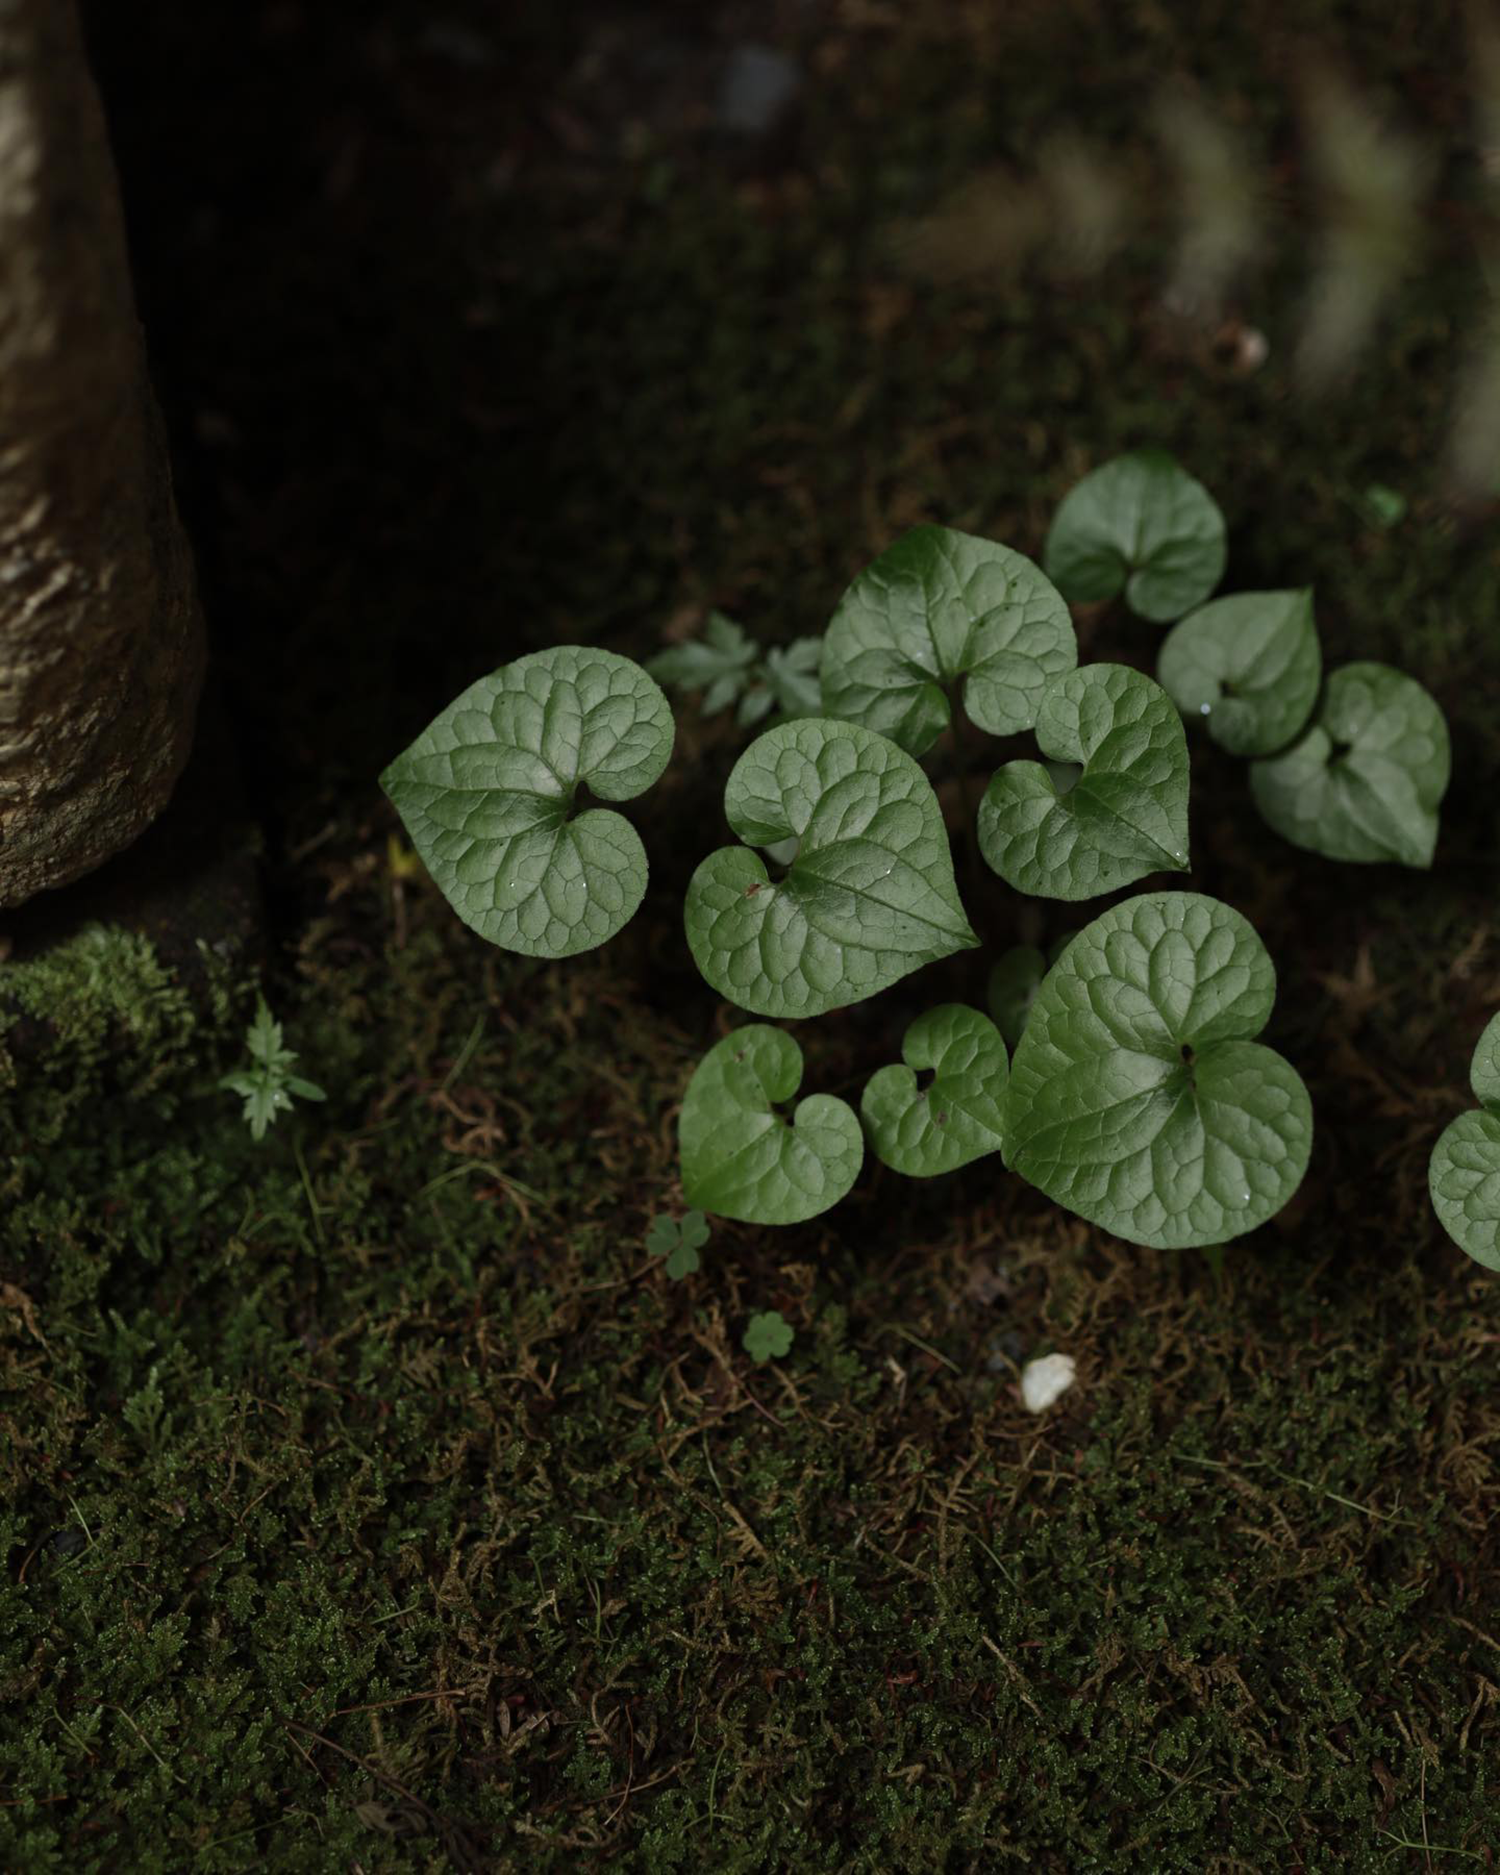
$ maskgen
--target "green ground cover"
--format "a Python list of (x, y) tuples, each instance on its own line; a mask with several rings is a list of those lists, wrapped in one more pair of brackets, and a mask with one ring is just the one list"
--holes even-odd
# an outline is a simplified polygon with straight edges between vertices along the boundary
[[(1174, 52), (1174, 9), (1110, 8), (1078, 59), (1070, 13), (843, 9), (797, 41), (811, 73), (801, 133), (772, 159), (695, 161), (669, 125), (618, 118), (577, 78), (567, 123), (495, 111), (494, 80), (421, 53), (415, 9), (391, 2), (368, 31), (221, 44), (162, 0), (137, 46), (107, 48), (153, 326), (180, 431), (211, 410), (186, 474), (221, 651), (268, 834), (273, 1009), (327, 1104), (285, 1118), (255, 1147), (217, 1077), (237, 1063), (255, 988), (223, 964), (179, 971), (126, 935), (85, 933), (49, 957), (0, 965), (0, 1674), (0, 1864), (24, 1869), (1265, 1870), (1488, 1866), (1500, 1846), (1497, 1294), (1432, 1220), (1424, 1186), (1431, 1141), (1464, 1105), (1472, 1041), (1500, 998), (1495, 850), (1500, 789), (1500, 587), (1493, 536), (1443, 507), (1435, 473), (1478, 274), (1462, 242), (1437, 250), (1342, 397), (1308, 402), (1282, 363), (1302, 273), (1288, 257), (1251, 306), (1272, 355), (1243, 377), (1160, 333), (1161, 253), (1146, 242), (1085, 288), (1034, 274), (932, 286), (894, 265), (890, 231), (990, 157), (1028, 155), (1064, 116), (1134, 152), (1138, 94)], [(1282, 973), (1271, 1040), (1307, 1077), (1320, 1128), (1307, 1184), (1289, 1211), (1223, 1260), (1124, 1249), (985, 1163), (925, 1188), (870, 1168), (839, 1213), (783, 1232), (719, 1224), (697, 1275), (673, 1284), (643, 1246), (652, 1217), (677, 1208), (674, 1113), (692, 1063), (729, 1020), (687, 957), (678, 908), (739, 740), (730, 725), (683, 723), (675, 765), (635, 816), (654, 858), (646, 909), (611, 950), (556, 967), (501, 956), (461, 928), (392, 836), (375, 772), (473, 674), (534, 645), (582, 639), (642, 654), (670, 619), (716, 603), (772, 641), (822, 627), (848, 576), (910, 522), (931, 517), (1038, 552), (1057, 500), (1085, 466), (1148, 440), (1175, 450), (1226, 509), (1233, 588), (1313, 583), (1328, 660), (1388, 657), (1433, 690), (1453, 726), (1456, 778), (1432, 875), (1337, 867), (1281, 844), (1249, 809), (1237, 764), (1195, 747), (1192, 884), (1251, 918)], [(980, 998), (992, 953), (1021, 936), (1009, 894), (965, 887), (989, 948), (800, 1034), (815, 1084), (854, 1097), (923, 1001)], [(1423, 11), (1327, 8), (1373, 90), (1451, 132), (1455, 29)], [(1297, 50), (1254, 5), (1226, 10), (1201, 72), (1280, 161)], [(1078, 1360), (1079, 1383), (1042, 1419), (1021, 1408), (1016, 1364), (1057, 1348)], [(1113, 612), (1080, 621), (1087, 652), (1153, 665), (1160, 633)], [(786, 1360), (752, 1365), (739, 1337), (769, 1307), (797, 1331)], [(266, 153), (249, 136), (270, 77), (283, 84), (284, 141)], [(521, 73), (574, 69), (539, 13)], [(146, 112), (141, 74), (152, 59), (198, 79)], [(1372, 482), (1408, 498), (1393, 526), (1361, 502)]]

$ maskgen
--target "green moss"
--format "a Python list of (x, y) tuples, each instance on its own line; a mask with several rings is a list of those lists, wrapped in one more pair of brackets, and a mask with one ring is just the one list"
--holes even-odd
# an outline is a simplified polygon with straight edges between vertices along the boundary
[(198, 1006), (159, 960), (150, 942), (135, 933), (94, 923), (31, 961), (0, 964), (0, 1086), (14, 1095), (0, 1111), (0, 1145), (26, 1153), (54, 1145), (88, 1104), (101, 1114), (112, 1101), (143, 1102), (159, 1113), (171, 1112), (180, 1094), (179, 1073), (195, 1031), (227, 1022), (233, 995), (223, 964), (204, 951), (206, 994)]
[[(60, 1139), (86, 1202), (35, 1193), (0, 1222), (0, 1410), (23, 1435), (4, 1456), (6, 1587), (0, 1618), (0, 1850), (12, 1867), (560, 1868), (603, 1854), (625, 1869), (941, 1869), (959, 1862), (1071, 1870), (1253, 1868), (1297, 1854), (1309, 1870), (1388, 1867), (1396, 1836), (1482, 1850), (1498, 1817), (1484, 1604), (1499, 1585), (1483, 1539), (1494, 1425), (1482, 1290), (1359, 1251), (1338, 1271), (1272, 1246), (1228, 1261), (1224, 1283), (1165, 1257), (1100, 1258), (1049, 1208), (964, 1174), (937, 1226), (902, 1187), (864, 1192), (842, 1226), (778, 1233), (721, 1227), (703, 1275), (672, 1284), (640, 1245), (648, 1219), (674, 1199), (665, 1115), (680, 1086), (683, 1037), (637, 1002), (649, 941), (561, 972), (487, 955), (428, 893), (409, 908), (405, 947), (358, 960), (329, 925), (273, 1002), (331, 1101), (252, 1151), (228, 1096), (115, 1109), (105, 1137), (85, 1108)], [(1084, 1377), (1060, 1411), (1035, 1422), (985, 1355), (1004, 1321), (1079, 1354)], [(788, 1361), (756, 1369), (736, 1345), (749, 1310), (779, 1306), (799, 1335)], [(202, 1032), (177, 1027), (157, 1065), (188, 1088), (213, 1065)], [(1006, 1304), (977, 1301), (970, 1278), (1004, 1244)], [(370, 896), (350, 905), (346, 931), (380, 919)]]

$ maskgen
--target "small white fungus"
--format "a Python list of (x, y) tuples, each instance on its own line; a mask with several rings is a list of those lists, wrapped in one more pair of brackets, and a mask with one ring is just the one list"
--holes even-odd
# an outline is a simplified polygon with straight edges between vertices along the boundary
[(1058, 1353), (1029, 1361), (1022, 1370), (1020, 1383), (1023, 1402), (1029, 1411), (1039, 1414), (1051, 1406), (1075, 1381), (1076, 1365), (1071, 1356)]

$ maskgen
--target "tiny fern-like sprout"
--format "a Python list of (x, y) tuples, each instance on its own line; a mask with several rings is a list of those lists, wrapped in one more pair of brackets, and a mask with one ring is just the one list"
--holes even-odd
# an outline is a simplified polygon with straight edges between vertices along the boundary
[(1318, 710), (1304, 734), (1284, 753), (1251, 764), (1252, 797), (1268, 825), (1294, 844), (1334, 859), (1359, 862), (1393, 861), (1424, 870), (1432, 864), (1439, 826), (1438, 810), (1449, 781), (1451, 761), (1447, 723), (1438, 704), (1418, 682), (1398, 671), (1378, 663), (1356, 662), (1337, 669), (1328, 678)]
[(1242, 757), (1266, 756), (1285, 748), (1305, 726), (1317, 700), (1321, 677), (1321, 651), (1313, 616), (1311, 591), (1240, 593), (1211, 601), (1183, 618), (1163, 640), (1156, 677), (1188, 721), (1203, 720), (1211, 737), (1230, 754)]
[(1489, 1270), (1500, 1271), (1500, 1017), (1498, 1013), (1487, 1025), (1473, 1054), (1470, 1077), (1473, 1094), (1480, 1105), (1452, 1121), (1434, 1146), (1429, 1169), (1429, 1189), (1436, 1214), (1451, 1238), (1475, 1261)]
[(1275, 971), (1261, 941), (1241, 914), (1212, 899), (1187, 892), (1139, 896), (1109, 909), (1074, 938), (1043, 983), (1014, 1056), (1004, 1109), (1005, 1157), (1013, 1170), (1070, 1210), (1133, 1243), (1164, 1249), (1221, 1244), (1264, 1223), (1292, 1197), (1307, 1167), (1312, 1137), (1311, 1103), (1301, 1079), (1283, 1057), (1254, 1040), (1270, 1017), (1275, 995)]
[(681, 1105), (679, 1128), (682, 1185), (689, 1204), (723, 1217), (756, 1224), (783, 1225), (804, 1221), (834, 1206), (852, 1186), (862, 1164), (864, 1144), (859, 1121), (847, 1102), (826, 1094), (814, 1094), (799, 1101), (790, 1121), (776, 1109), (796, 1095), (803, 1074), (802, 1050), (789, 1034), (765, 1025), (751, 1025), (733, 1032), (708, 1051), (695, 1070)]
[[(941, 1005), (913, 1021), (903, 1040), (903, 1065), (893, 1064), (877, 1071), (867, 1084), (860, 1109), (868, 1139), (877, 1157), (894, 1171), (917, 1178), (950, 1172), (1002, 1148), (1002, 1108), (1008, 1071), (1007, 1049), (996, 1025), (977, 1011), (961, 1005)], [(931, 1070), (932, 1078), (927, 1087), (918, 1086), (918, 1074)]]
[(668, 764), (675, 736), (671, 711), (659, 686), (634, 662), (603, 649), (563, 646), (525, 656), (468, 686), (379, 777), (432, 877), (459, 916), (483, 937), (506, 949), (535, 957), (564, 958), (605, 943), (630, 920), (643, 898), (649, 869), (640, 836), (624, 817), (604, 808), (574, 812), (580, 785), (605, 801), (627, 801), (651, 787)]
[(1077, 663), (1076, 642), (1069, 607), (1035, 563), (1005, 546), (940, 526), (924, 525), (911, 529), (857, 577), (844, 595), (825, 634), (821, 671), (824, 711), (886, 735), (913, 756), (925, 754), (951, 720), (948, 690), (962, 680), (963, 709), (977, 726), (991, 735), (1006, 735), (1032, 729), (1046, 682)]
[(1015, 888), (1031, 894), (1073, 900), (1097, 896), (1159, 871), (1187, 869), (1189, 761), (1181, 716), (1164, 691), (1149, 679), (1123, 665), (1095, 663), (1053, 681), (1043, 698), (1035, 735), (1042, 750), (1052, 761), (1082, 764), (1075, 783), (1061, 794), (1051, 773), (1035, 761), (1014, 761), (998, 769), (981, 801), (978, 820), (979, 847), (988, 864)]
[(1139, 616), (1158, 623), (1170, 623), (1207, 599), (1223, 575), (1227, 557), (1225, 519), (1208, 491), (1163, 451), (1149, 450), (1118, 457), (1087, 474), (1061, 501), (1045, 543), (1043, 563), (1047, 573), (1068, 601), (1084, 603), (1112, 599), (1123, 589), (1127, 604)]
[(291, 1111), (296, 1098), (320, 1102), (327, 1098), (323, 1089), (291, 1071), (298, 1055), (284, 1046), (282, 1025), (273, 1018), (263, 996), (258, 996), (256, 1018), (246, 1033), (246, 1045), (252, 1064), (248, 1070), (238, 1070), (221, 1077), (219, 1086), (242, 1097), (244, 1118), (254, 1139), (261, 1140), (279, 1112)]
[(736, 704), (736, 721), (741, 728), (754, 727), (776, 710), (783, 720), (821, 713), (819, 672), (822, 650), (821, 636), (803, 637), (786, 646), (763, 649), (734, 621), (716, 610), (707, 616), (701, 637), (673, 645), (647, 660), (644, 668), (653, 679), (675, 691), (699, 694), (699, 713), (708, 717)]
[[(889, 740), (852, 724), (818, 717), (784, 724), (760, 736), (735, 764), (725, 789), (725, 816), (745, 845), (720, 849), (699, 865), (688, 887), (684, 922), (690, 947), (704, 978), (725, 997), (753, 1013), (781, 1018), (812, 1017), (875, 994), (920, 966), (977, 944), (958, 897), (951, 852), (934, 791), (916, 762)], [(783, 850), (786, 841), (797, 842), (785, 876), (773, 882), (756, 847)]]
[(704, 716), (713, 715), (735, 703), (748, 689), (758, 652), (756, 644), (736, 621), (717, 611), (709, 612), (700, 637), (667, 647), (646, 661), (644, 669), (659, 685), (679, 691), (701, 693), (700, 709)]
[[(774, 709), (784, 721), (822, 714), (820, 674), (823, 641), (820, 634), (796, 639), (786, 646), (768, 648), (756, 669), (756, 683), (740, 707), (739, 719), (743, 727)], [(746, 706), (752, 698), (756, 699), (754, 707), (760, 714), (747, 719)], [(766, 699), (764, 708), (759, 704), (762, 697)]]

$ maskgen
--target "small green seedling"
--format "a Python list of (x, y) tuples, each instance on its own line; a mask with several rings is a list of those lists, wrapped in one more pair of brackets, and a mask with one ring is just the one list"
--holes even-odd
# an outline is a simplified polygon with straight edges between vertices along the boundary
[[(928, 1177), (954, 1170), (1001, 1149), (1003, 1100), (1008, 1073), (1008, 1056), (1000, 1031), (987, 1017), (962, 1005), (942, 1005), (927, 1012), (908, 1028), (903, 1044), (903, 1065), (884, 1066), (867, 1083), (860, 1110), (870, 1147), (883, 1163), (905, 1176)], [(931, 1072), (931, 1081), (919, 1086), (918, 1075)]]
[(842, 599), (825, 634), (822, 667), (823, 707), (829, 715), (859, 723), (888, 737), (915, 757), (927, 752), (951, 720), (950, 694), (961, 684), (964, 712), (977, 727), (998, 737), (1033, 729), (1046, 683), (1077, 665), (1077, 647), (1071, 616), (1060, 594), (1032, 561), (1004, 546), (940, 526), (922, 525), (909, 531), (856, 578)]
[(862, 1164), (864, 1144), (859, 1122), (849, 1104), (829, 1094), (815, 1094), (799, 1100), (790, 1122), (777, 1108), (796, 1096), (803, 1074), (802, 1050), (788, 1033), (765, 1025), (749, 1025), (720, 1040), (698, 1063), (684, 1097), (678, 1124), (683, 1190), (690, 1203), (723, 1217), (759, 1224), (790, 1224), (814, 1217), (839, 1201), (852, 1186)]
[(1082, 764), (1074, 785), (1061, 794), (1051, 773), (1035, 761), (1014, 761), (997, 770), (981, 803), (978, 820), (979, 846), (988, 864), (1018, 891), (1068, 900), (1086, 899), (1134, 882), (1152, 872), (1187, 869), (1189, 765), (1182, 719), (1166, 693), (1151, 680), (1122, 665), (1095, 663), (1052, 681), (1044, 695), (1036, 729), (1039, 746), (1053, 761)]
[(1275, 996), (1275, 971), (1260, 939), (1238, 912), (1197, 894), (1170, 893), (1135, 897), (1103, 913), (1073, 939), (1043, 984), (1015, 1053), (1004, 1106), (1005, 1155), (1012, 1169), (1072, 1211), (1131, 1242), (1164, 1250), (1221, 1243), (1265, 1223), (1292, 1196), (1306, 1171), (1312, 1138), (1312, 1109), (1302, 1080), (1282, 1057), (1254, 1040), (1269, 1019)]
[(1365, 518), (1384, 529), (1395, 527), (1406, 517), (1409, 505), (1406, 497), (1398, 490), (1377, 482), (1366, 486), (1357, 504)]
[(1429, 1184), (1433, 1206), (1441, 1223), (1459, 1247), (1486, 1269), (1500, 1272), (1500, 1017), (1499, 1013), (1486, 1025), (1473, 1055), (1470, 1074), (1472, 1090), (1480, 1108), (1462, 1114), (1447, 1127), (1436, 1144), (1430, 1161)]
[(459, 916), (484, 938), (529, 956), (561, 958), (601, 945), (625, 926), (643, 899), (649, 866), (639, 834), (621, 814), (598, 808), (575, 811), (581, 785), (606, 802), (632, 799), (654, 784), (667, 765), (675, 739), (672, 715), (663, 692), (638, 665), (609, 651), (567, 646), (527, 655), (469, 686), (381, 775), (381, 784), (397, 808), (419, 855)]
[(992, 969), (988, 982), (987, 999), (990, 1013), (1007, 1047), (1012, 1050), (1017, 1046), (1047, 970), (1047, 960), (1042, 950), (1033, 946), (1017, 946), (1003, 953)]
[(709, 1240), (711, 1232), (702, 1210), (689, 1210), (680, 1220), (662, 1214), (653, 1220), (646, 1238), (646, 1248), (653, 1255), (665, 1258), (665, 1271), (670, 1279), (679, 1280), (698, 1271), (701, 1266), (699, 1251)]
[(751, 1317), (742, 1339), (742, 1346), (758, 1365), (786, 1356), (793, 1344), (794, 1332), (779, 1312), (773, 1310), (758, 1313)]
[(255, 1021), (247, 1030), (246, 1043), (253, 1066), (221, 1077), (219, 1087), (243, 1097), (245, 1118), (253, 1139), (260, 1141), (278, 1113), (291, 1111), (296, 1098), (322, 1102), (327, 1097), (320, 1087), (291, 1072), (298, 1054), (284, 1047), (282, 1025), (273, 1020), (263, 997), (259, 996)]
[(988, 983), (987, 999), (990, 1013), (1008, 1048), (1013, 1051), (1019, 1043), (1032, 1007), (1049, 967), (1056, 962), (1071, 940), (1071, 932), (1055, 939), (1046, 953), (1034, 946), (1017, 946), (1003, 953), (992, 969)]
[(715, 609), (708, 614), (701, 637), (671, 646), (646, 661), (645, 670), (659, 685), (677, 692), (700, 692), (700, 711), (705, 716), (715, 715), (739, 701), (750, 687), (759, 648), (739, 624)]
[(1380, 664), (1359, 661), (1330, 674), (1316, 716), (1300, 739), (1282, 754), (1251, 764), (1251, 791), (1257, 807), (1270, 826), (1294, 844), (1335, 859), (1360, 862), (1395, 861), (1418, 869), (1431, 866), (1439, 827), (1438, 811), (1450, 777), (1450, 746), (1445, 717), (1425, 688), (1399, 671)]
[(818, 671), (822, 654), (822, 637), (804, 637), (787, 646), (763, 650), (737, 623), (716, 610), (706, 620), (702, 637), (668, 648), (646, 662), (645, 670), (656, 682), (678, 692), (701, 692), (700, 713), (708, 717), (736, 704), (736, 720), (742, 728), (755, 726), (776, 710), (784, 720), (821, 713)]
[(753, 726), (775, 710), (778, 720), (793, 720), (822, 714), (820, 671), (823, 643), (821, 634), (797, 639), (786, 646), (768, 648), (757, 670), (757, 680), (742, 701), (736, 718), (743, 727)]
[(1043, 564), (1050, 578), (1068, 601), (1083, 603), (1110, 600), (1122, 591), (1131, 610), (1147, 620), (1168, 624), (1208, 599), (1223, 575), (1227, 558), (1225, 518), (1206, 489), (1163, 452), (1152, 450), (1118, 457), (1085, 476), (1061, 501), (1045, 544)]
[[(918, 764), (885, 738), (853, 724), (815, 718), (774, 728), (757, 739), (736, 763), (725, 788), (725, 816), (745, 845), (720, 849), (700, 864), (688, 887), (685, 918), (688, 943), (703, 977), (724, 996), (753, 1013), (781, 1018), (815, 1016), (873, 995), (920, 966), (977, 944), (957, 893), (952, 856), (935, 794)], [(797, 851), (784, 877), (774, 882), (755, 849), (795, 839)]]
[(1213, 739), (1230, 754), (1242, 757), (1267, 756), (1285, 748), (1305, 726), (1317, 701), (1321, 677), (1321, 649), (1314, 622), (1311, 590), (1241, 593), (1211, 601), (1183, 618), (1164, 639), (1158, 662), (1157, 679), (1189, 722), (1201, 719)]

